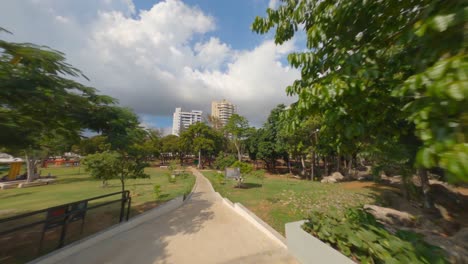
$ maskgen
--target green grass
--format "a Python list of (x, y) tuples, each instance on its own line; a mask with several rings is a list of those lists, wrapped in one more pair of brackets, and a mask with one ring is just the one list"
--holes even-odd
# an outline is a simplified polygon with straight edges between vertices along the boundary
[[(121, 185), (119, 180), (109, 180), (109, 186), (101, 188), (101, 181), (94, 180), (85, 172), (77, 168), (68, 167), (58, 168), (53, 167), (41, 170), (43, 176), (50, 174), (58, 180), (53, 184), (42, 186), (17, 189), (0, 190), (0, 218), (6, 217), (37, 210), (120, 191)], [(131, 207), (131, 216), (138, 214), (155, 207), (164, 202), (191, 191), (196, 178), (191, 175), (184, 177), (178, 177), (175, 183), (170, 183), (167, 176), (169, 172), (167, 169), (147, 168), (146, 172), (150, 175), (149, 179), (126, 180), (126, 189), (130, 191), (132, 200)], [(46, 232), (43, 249), (39, 252), (39, 240), (43, 225), (35, 225), (0, 237), (2, 244), (0, 248), (0, 263), (25, 263), (56, 248), (61, 228), (57, 227)], [(119, 222), (120, 210), (119, 202), (87, 211), (84, 223), (83, 233), (81, 230), (81, 221), (69, 223), (67, 227), (66, 244), (93, 234)], [(8, 222), (0, 227), (0, 231), (44, 219), (45, 212), (34, 216)], [(156, 184), (161, 186), (161, 194), (157, 202), (154, 197), (153, 188)], [(95, 200), (90, 204), (96, 204), (121, 198), (118, 196), (113, 196), (103, 199)]]
[(284, 224), (290, 222), (301, 220), (306, 218), (311, 210), (325, 212), (329, 210), (336, 210), (341, 213), (346, 208), (357, 206), (374, 201), (374, 192), (369, 188), (350, 188), (343, 184), (326, 184), (315, 182), (277, 177), (266, 177), (263, 182), (257, 178), (248, 177), (244, 183), (245, 189), (234, 188), (236, 182), (232, 181), (228, 181), (223, 186), (215, 177), (216, 172), (208, 171), (202, 172), (211, 182), (215, 190), (225, 197), (232, 201), (241, 203), (274, 228), (284, 235)]
[[(68, 167), (58, 168), (50, 167), (52, 168), (41, 169), (43, 177), (49, 174), (58, 178), (54, 184), (28, 188), (0, 190), (0, 218), (45, 208), (114, 192), (121, 191), (121, 186), (120, 181), (116, 179), (109, 181), (109, 186), (103, 188), (100, 181), (92, 179), (84, 170), (76, 167)], [(155, 199), (153, 193), (153, 186), (156, 184), (161, 185), (162, 194), (159, 202), (163, 202), (174, 198), (190, 191), (196, 179), (191, 175), (185, 179), (179, 178), (176, 183), (169, 183), (166, 175), (168, 169), (151, 168), (147, 168), (146, 172), (150, 175), (150, 179), (131, 179), (126, 181), (126, 189), (131, 191), (132, 199), (132, 206), (135, 210), (132, 213), (139, 213), (155, 205)], [(112, 197), (109, 199), (116, 199), (116, 197)]]

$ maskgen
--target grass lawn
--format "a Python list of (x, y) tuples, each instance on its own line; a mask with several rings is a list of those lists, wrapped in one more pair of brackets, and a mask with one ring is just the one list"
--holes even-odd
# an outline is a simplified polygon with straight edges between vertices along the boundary
[(216, 172), (212, 171), (203, 171), (203, 173), (211, 182), (215, 190), (219, 192), (222, 196), (227, 198), (234, 202), (240, 202), (261, 218), (275, 229), (284, 235), (284, 227), (285, 223), (301, 220), (308, 216), (308, 212), (312, 210), (316, 210), (324, 212), (330, 210), (335, 210), (342, 211), (346, 208), (374, 202), (375, 196), (373, 189), (373, 183), (348, 183), (328, 184), (294, 179), (277, 176), (268, 176), (263, 181), (251, 177), (246, 179), (244, 183), (245, 189), (234, 188), (236, 182), (232, 181), (228, 181), (223, 186), (215, 177)]
[[(6, 217), (59, 205), (120, 191), (121, 187), (119, 180), (110, 180), (108, 186), (103, 189), (101, 181), (92, 179), (83, 169), (69, 167), (42, 169), (42, 175), (55, 175), (57, 180), (54, 184), (27, 188), (0, 190), (0, 219)], [(195, 182), (195, 178), (190, 174), (187, 178), (179, 177), (175, 183), (170, 183), (167, 176), (168, 170), (157, 168), (147, 168), (146, 172), (150, 175), (149, 179), (126, 180), (126, 189), (130, 191), (132, 199), (131, 210), (131, 217), (155, 207), (159, 204), (184, 194), (190, 192)], [(39, 243), (42, 232), (43, 224), (0, 236), (0, 263), (24, 263), (53, 250), (57, 247), (61, 230), (60, 226), (49, 230), (45, 233), (43, 247), (39, 251)], [(81, 220), (68, 224), (65, 239), (65, 245), (95, 233), (119, 222), (120, 208), (120, 202), (108, 205), (87, 211), (83, 227), (81, 229)], [(45, 213), (19, 220), (9, 221), (0, 225), (0, 231), (36, 221), (45, 219)], [(153, 191), (154, 185), (161, 185), (161, 193), (160, 197), (156, 202)], [(91, 202), (92, 205), (107, 201), (119, 199), (119, 196), (113, 196)]]
[[(57, 181), (53, 184), (49, 185), (35, 187), (0, 190), (0, 218), (45, 208), (114, 192), (121, 191), (121, 186), (120, 181), (116, 179), (109, 181), (109, 186), (103, 188), (100, 181), (92, 179), (82, 168), (72, 167), (52, 168), (41, 169), (43, 176), (50, 174), (57, 177)], [(180, 179), (175, 183), (169, 183), (166, 175), (168, 169), (152, 168), (146, 168), (146, 172), (150, 175), (150, 179), (131, 179), (126, 182), (126, 189), (131, 191), (132, 199), (132, 206), (138, 213), (156, 204), (153, 193), (153, 186), (156, 184), (161, 185), (162, 194), (159, 202), (163, 202), (174, 198), (190, 191), (195, 181), (194, 177), (190, 176), (185, 179)], [(114, 196), (110, 199), (116, 199)]]

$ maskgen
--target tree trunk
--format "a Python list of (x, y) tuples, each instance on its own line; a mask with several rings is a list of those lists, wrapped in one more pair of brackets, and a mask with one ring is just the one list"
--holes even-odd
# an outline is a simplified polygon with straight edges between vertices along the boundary
[(336, 158), (336, 171), (339, 172), (340, 172), (340, 166), (341, 160), (340, 155), (337, 155)]
[(37, 178), (35, 173), (36, 159), (32, 156), (29, 155), (28, 152), (25, 151), (25, 155), (27, 171), (27, 182), (31, 182), (35, 180)]
[(310, 180), (314, 180), (315, 174), (314, 168), (315, 166), (315, 154), (312, 150), (311, 155), (311, 169)]
[(306, 167), (304, 159), (304, 158), (301, 154), (301, 161), (302, 169), (302, 173), (300, 174), (305, 175), (306, 171)]
[(329, 175), (328, 161), (328, 157), (324, 157), (324, 175), (327, 176)]
[(198, 162), (198, 167), (197, 165), (198, 169), (200, 169), (201, 163), (201, 151), (200, 149), (198, 155), (199, 153), (198, 157), (199, 155)]
[(241, 154), (240, 147), (237, 143), (234, 143), (235, 146), (237, 151), (238, 157), (238, 161), (241, 162), (242, 160)]
[(289, 173), (292, 174), (291, 163), (290, 164), (290, 160), (288, 157), (287, 164)]
[(433, 201), (430, 196), (430, 185), (426, 169), (419, 169), (418, 171), (418, 175), (420, 179), (422, 192), (423, 194), (423, 204), (424, 208), (429, 209), (433, 209), (434, 207), (434, 205)]

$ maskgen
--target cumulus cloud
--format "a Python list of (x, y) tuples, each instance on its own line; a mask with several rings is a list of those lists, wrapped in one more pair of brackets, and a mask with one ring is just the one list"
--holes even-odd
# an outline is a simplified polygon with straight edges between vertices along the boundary
[(270, 39), (249, 50), (236, 50), (216, 37), (212, 36), (216, 29), (215, 19), (198, 8), (187, 5), (180, 1), (170, 0), (158, 2), (149, 10), (136, 11), (132, 0), (87, 0), (81, 1), (37, 0), (5, 1), (0, 4), (0, 25), (14, 32), (14, 36), (8, 38), (15, 41), (25, 41), (47, 45), (65, 52), (71, 64), (81, 69), (91, 80), (90, 85), (96, 87), (103, 93), (116, 97), (123, 105), (131, 107), (144, 118), (143, 122), (150, 124), (148, 116), (171, 116), (175, 107), (181, 106), (185, 109), (200, 109), (207, 113), (210, 108), (210, 101), (225, 98), (237, 104), (241, 114), (246, 116), (256, 125), (260, 125), (274, 106), (279, 103), (288, 103), (293, 100), (285, 96), (284, 88), (300, 76), (298, 71), (290, 68), (282, 63), (286, 54), (295, 49), (294, 41), (289, 42), (282, 46), (276, 46)]

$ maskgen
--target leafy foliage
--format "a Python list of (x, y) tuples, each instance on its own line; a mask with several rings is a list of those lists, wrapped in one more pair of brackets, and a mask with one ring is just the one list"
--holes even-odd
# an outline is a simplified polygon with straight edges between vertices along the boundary
[(116, 178), (120, 180), (122, 185), (122, 191), (125, 191), (125, 180), (129, 179), (144, 178), (150, 177), (144, 172), (144, 168), (147, 167), (147, 164), (137, 159), (132, 158), (128, 156), (124, 156), (120, 153), (115, 151), (106, 151), (101, 153), (91, 154), (87, 156), (83, 159), (83, 164), (85, 168), (90, 174), (94, 178), (102, 180), (104, 184), (109, 179)]
[(373, 216), (362, 209), (351, 208), (347, 210), (343, 216), (332, 212), (327, 213), (313, 212), (303, 227), (305, 231), (313, 235), (337, 249), (345, 255), (362, 263), (447, 263), (440, 248), (425, 243), (420, 235), (405, 231), (399, 231), (394, 235), (384, 229), (382, 225), (377, 222)]
[(242, 159), (242, 147), (246, 138), (251, 130), (248, 123), (248, 120), (244, 117), (237, 114), (233, 114), (229, 119), (223, 129), (230, 138), (234, 144), (238, 154), (238, 160), (241, 161)]
[(222, 152), (220, 152), (217, 157), (213, 165), (216, 169), (223, 170), (227, 167), (229, 167), (238, 160), (232, 155), (227, 155)]
[(155, 184), (153, 187), (153, 192), (155, 200), (158, 200), (161, 195), (162, 191), (161, 190), (161, 185)]
[(222, 148), (224, 139), (221, 133), (215, 130), (207, 125), (203, 123), (199, 122), (190, 126), (187, 130), (183, 131), (180, 136), (180, 146), (187, 152), (195, 152), (199, 153), (203, 155), (210, 155), (217, 154)]
[(252, 165), (248, 163), (239, 161), (235, 161), (231, 166), (235, 168), (239, 168), (240, 169), (240, 173), (245, 176), (251, 173), (253, 169)]
[[(369, 152), (375, 150), (391, 158), (395, 150), (399, 151), (398, 157), (406, 155), (404, 159), (398, 158), (397, 163), (406, 159), (404, 166), (426, 168), (441, 167), (455, 180), (468, 181), (467, 112), (466, 114), (468, 78), (466, 74), (468, 68), (466, 52), (466, 18), (467, 2), (462, 0), (447, 1), (425, 0), (391, 1), (299, 1), (284, 1), (276, 10), (268, 9), (266, 18), (257, 17), (252, 26), (254, 31), (264, 34), (275, 28), (275, 43), (281, 44), (291, 39), (299, 29), (305, 31), (308, 50), (290, 54), (287, 59), (291, 65), (301, 70), (301, 78), (287, 88), (288, 95), (298, 95), (298, 101), (291, 106), (291, 121), (297, 124), (309, 115), (320, 115), (322, 120), (320, 145), (322, 149), (352, 156), (364, 148)], [(396, 144), (399, 148), (385, 148)]]

